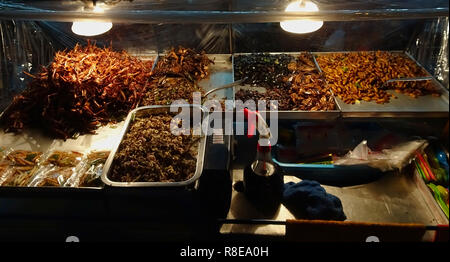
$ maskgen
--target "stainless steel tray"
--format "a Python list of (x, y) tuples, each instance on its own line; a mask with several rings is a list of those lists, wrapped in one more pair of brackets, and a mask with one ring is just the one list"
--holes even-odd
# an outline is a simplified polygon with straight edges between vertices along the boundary
[[(340, 115), (340, 109), (335, 97), (333, 96), (336, 106), (336, 110), (322, 111), (304, 111), (284, 110), (276, 111), (278, 119), (284, 119), (288, 120), (289, 119), (293, 120), (300, 119), (337, 119)], [(252, 90), (260, 92), (265, 92), (265, 88), (256, 86), (245, 85), (243, 86), (237, 86), (233, 88), (233, 101), (235, 101), (235, 97), (236, 91), (242, 88), (249, 90)], [(295, 58), (297, 54), (298, 56), (302, 52), (267, 52), (267, 54), (275, 55), (284, 54), (290, 55)], [(235, 56), (247, 55), (251, 55), (253, 53), (234, 53), (232, 59), (233, 69), (232, 73), (233, 81), (235, 81), (234, 76), (234, 60)], [(269, 120), (270, 118), (270, 111), (260, 111), (266, 115)]]
[[(378, 104), (374, 102), (370, 102), (362, 101), (358, 104), (347, 104), (339, 98), (335, 97), (337, 103), (341, 111), (342, 117), (448, 117), (449, 109), (449, 94), (447, 89), (438, 81), (433, 76), (432, 80), (442, 93), (441, 97), (434, 97), (430, 95), (425, 96), (421, 96), (417, 98), (412, 98), (406, 95), (397, 93), (393, 90), (388, 90), (388, 93), (394, 94), (399, 98), (395, 99), (390, 99), (390, 102), (383, 104)], [(390, 52), (404, 54), (414, 61), (420, 67), (427, 72), (428, 76), (432, 76), (425, 68), (406, 52), (402, 51), (392, 51)], [(321, 54), (342, 53), (351, 53), (349, 52), (311, 52), (315, 57)]]
[[(202, 88), (206, 92), (214, 88), (228, 84), (233, 82), (232, 60), (232, 56), (229, 54), (208, 54), (207, 56), (214, 61), (214, 64), (210, 64), (209, 68), (210, 70), (210, 76), (198, 82), (198, 86)], [(207, 97), (207, 99), (229, 100), (233, 100), (233, 88), (218, 90)]]
[[(204, 79), (200, 80), (197, 84), (203, 91), (207, 92), (210, 90), (233, 82), (233, 78), (231, 56), (230, 54), (206, 54), (208, 58), (215, 62), (209, 65), (210, 75)], [(209, 100), (233, 100), (233, 88), (219, 90), (210, 94), (207, 98)], [(165, 56), (165, 54), (159, 54), (156, 60), (155, 65), (160, 58)]]
[[(108, 175), (114, 163), (114, 157), (119, 149), (121, 143), (130, 128), (132, 123), (135, 118), (144, 115), (149, 115), (164, 112), (170, 112), (170, 105), (156, 105), (154, 106), (146, 106), (137, 108), (131, 111), (126, 118), (124, 127), (122, 129), (120, 136), (116, 143), (105, 164), (101, 178), (106, 185), (114, 187), (185, 187), (193, 185), (200, 177), (203, 170), (203, 166), (206, 144), (206, 136), (203, 134), (199, 141), (197, 159), (196, 170), (193, 176), (188, 180), (176, 182), (117, 182), (109, 179)], [(199, 109), (202, 114), (202, 121), (208, 121), (208, 117), (205, 110), (200, 105), (180, 105), (180, 107), (194, 109), (194, 108)]]

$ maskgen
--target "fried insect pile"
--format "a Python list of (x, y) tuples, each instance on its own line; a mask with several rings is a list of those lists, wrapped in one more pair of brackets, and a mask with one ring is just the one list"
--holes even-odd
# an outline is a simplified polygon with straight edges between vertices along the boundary
[(235, 79), (241, 79), (246, 77), (244, 83), (253, 86), (259, 86), (271, 89), (286, 89), (290, 86), (287, 80), (291, 73), (288, 67), (289, 63), (291, 63), (294, 58), (290, 55), (284, 54), (275, 55), (262, 53), (255, 53), (257, 54), (245, 55), (240, 55), (235, 57), (234, 60), (235, 72), (234, 70)]
[(199, 88), (197, 84), (184, 77), (170, 77), (162, 76), (160, 77), (154, 78), (151, 80), (151, 84), (144, 96), (141, 103), (143, 106), (148, 105), (170, 105), (174, 101), (181, 99), (192, 103), (193, 92), (198, 92), (203, 93), (203, 90)]
[(301, 53), (297, 58), (295, 63), (288, 66), (294, 71), (293, 77), (291, 82), (291, 86), (289, 91), (291, 100), (294, 105), (292, 110), (301, 110), (320, 111), (335, 110), (336, 106), (331, 91), (327, 88), (324, 77), (319, 72), (319, 71), (315, 65), (311, 54), (305, 53)]
[(66, 139), (78, 134), (93, 133), (98, 126), (124, 116), (132, 109), (137, 106), (148, 85), (152, 67), (152, 61), (142, 61), (129, 55), (125, 51), (121, 52), (112, 51), (112, 48), (99, 48), (89, 42), (84, 48), (77, 44), (73, 50), (57, 52), (52, 63), (48, 66), (43, 68), (37, 75), (30, 75), (33, 79), (23, 93), (15, 97), (11, 105), (6, 111), (2, 121), (6, 126), (6, 131), (19, 131), (28, 126), (37, 126), (45, 128), (52, 136)]
[(204, 51), (200, 53), (196, 53), (193, 49), (187, 48), (180, 47), (176, 48), (173, 48), (163, 57), (158, 62), (154, 70), (154, 76), (169, 76), (185, 77), (193, 82), (198, 81), (205, 78), (209, 75), (209, 65), (214, 62), (207, 57)]
[(168, 105), (177, 100), (182, 99), (192, 104), (193, 92), (205, 93), (198, 85), (199, 81), (209, 76), (209, 65), (214, 62), (203, 52), (197, 53), (192, 49), (181, 47), (176, 48), (178, 49), (173, 48), (164, 56), (161, 57), (155, 67), (149, 87), (143, 97), (141, 105)]
[[(256, 101), (261, 100), (265, 100), (267, 105), (267, 109), (277, 110), (298, 111), (321, 111), (334, 110), (336, 106), (332, 94), (326, 87), (325, 80), (315, 65), (312, 55), (304, 51), (295, 57), (285, 54), (276, 55), (268, 54), (255, 54), (235, 57), (235, 77), (239, 79), (245, 76), (249, 76), (245, 83), (254, 86), (260, 86), (265, 87), (265, 92), (259, 92), (255, 90), (241, 89), (236, 92), (236, 98), (243, 101), (252, 100)], [(278, 107), (270, 107), (269, 100), (278, 100)]]
[(114, 163), (110, 177), (113, 181), (126, 182), (168, 182), (183, 181), (189, 179), (194, 174), (196, 166), (196, 151), (197, 139), (190, 135), (186, 135), (174, 136), (170, 130), (170, 124), (173, 116), (166, 113), (154, 115), (146, 117), (139, 117), (133, 122), (129, 131), (120, 145), (118, 151), (114, 157)]
[(373, 101), (379, 104), (388, 103), (391, 98), (398, 98), (393, 94), (389, 94), (386, 90), (391, 89), (398, 93), (402, 93), (414, 98), (421, 96), (430, 94), (434, 96), (439, 96), (440, 94), (435, 85), (430, 81), (404, 82), (395, 82), (385, 85), (388, 80), (392, 79), (428, 76), (428, 73), (417, 65), (414, 61), (402, 54), (394, 53), (383, 51), (378, 51), (374, 52), (363, 52), (335, 53), (320, 55), (317, 57), (317, 61), (323, 71), (329, 86), (333, 91), (335, 95), (348, 104), (354, 104), (359, 101)]

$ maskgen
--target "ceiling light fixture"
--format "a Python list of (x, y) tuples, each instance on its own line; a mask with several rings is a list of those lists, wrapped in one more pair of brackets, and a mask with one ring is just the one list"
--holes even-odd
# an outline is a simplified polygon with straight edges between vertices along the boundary
[[(284, 21), (279, 23), (282, 29), (288, 32), (300, 34), (308, 33), (316, 31), (322, 27), (324, 21), (301, 20), (294, 20), (290, 21)], [(318, 6), (314, 3), (310, 1), (297, 1), (291, 3), (286, 7), (285, 12), (293, 12), (304, 11), (315, 12), (319, 11)]]
[[(73, 33), (84, 36), (94, 36), (99, 35), (105, 33), (111, 29), (112, 27), (112, 23), (110, 22), (106, 22), (86, 21), (74, 21), (71, 28)], [(95, 5), (92, 11), (92, 12), (97, 13), (103, 13), (104, 9), (101, 7), (97, 5)]]

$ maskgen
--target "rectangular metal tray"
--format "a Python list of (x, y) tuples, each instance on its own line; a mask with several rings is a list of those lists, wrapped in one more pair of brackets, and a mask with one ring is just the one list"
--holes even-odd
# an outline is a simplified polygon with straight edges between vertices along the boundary
[[(278, 119), (294, 120), (299, 119), (335, 119), (340, 116), (340, 109), (335, 97), (333, 96), (336, 106), (336, 110), (322, 111), (304, 111), (284, 110), (276, 111)], [(301, 54), (301, 52), (267, 52), (267, 54), (274, 55), (285, 54), (290, 55), (295, 58), (295, 56)], [(247, 55), (251, 55), (253, 53), (235, 53), (232, 57), (232, 64), (233, 72), (232, 70), (233, 81), (235, 81), (234, 76), (234, 60), (235, 56)], [(256, 86), (244, 85), (244, 88), (247, 89), (254, 90), (260, 92), (264, 92), (265, 88)], [(240, 85), (233, 88), (233, 101), (235, 101), (235, 95), (236, 91), (240, 89)], [(269, 111), (260, 111), (264, 114), (270, 119), (270, 115)]]
[[(233, 82), (232, 63), (232, 54), (206, 54), (208, 58), (215, 62), (209, 65), (210, 72), (209, 76), (199, 81), (198, 80), (198, 85), (203, 91), (207, 92), (212, 89), (228, 84)], [(233, 92), (232, 87), (228, 89), (219, 90), (210, 94), (206, 99), (216, 100), (233, 100)], [(154, 65), (155, 67), (159, 59), (165, 56), (165, 54), (159, 54)]]
[[(412, 98), (406, 95), (397, 93), (393, 90), (388, 90), (388, 93), (394, 94), (399, 98), (395, 99), (390, 99), (390, 102), (383, 104), (378, 104), (374, 102), (370, 102), (362, 101), (358, 104), (347, 104), (339, 98), (335, 97), (337, 103), (341, 111), (342, 117), (423, 117), (448, 117), (449, 109), (449, 97), (448, 90), (438, 81), (433, 76), (433, 81), (442, 93), (441, 97), (434, 97), (430, 95), (425, 96), (421, 96), (417, 98)], [(410, 55), (406, 52), (402, 51), (390, 51), (393, 53), (401, 53), (406, 55), (420, 67), (427, 72), (428, 76), (432, 76), (427, 70)], [(350, 52), (311, 52), (315, 57), (320, 54), (343, 53), (352, 53)], [(321, 67), (317, 64), (319, 68)]]
[[(120, 137), (117, 141), (105, 164), (101, 178), (106, 185), (114, 187), (178, 187), (176, 188), (191, 186), (197, 182), (201, 175), (203, 170), (203, 166), (206, 144), (206, 136), (203, 134), (199, 141), (197, 159), (196, 170), (193, 176), (188, 180), (176, 182), (117, 182), (109, 179), (108, 175), (113, 165), (114, 157), (118, 150), (125, 136), (129, 130), (134, 119), (141, 115), (154, 114), (164, 112), (170, 112), (170, 105), (155, 105), (153, 106), (146, 106), (137, 108), (133, 110), (128, 114), (121, 132)], [(202, 114), (202, 121), (208, 121), (208, 117), (205, 110), (200, 105), (180, 105), (181, 108), (199, 109)]]
[[(209, 68), (210, 70), (210, 76), (198, 82), (198, 86), (202, 88), (206, 92), (210, 90), (233, 82), (232, 60), (232, 56), (229, 54), (206, 54), (210, 59), (214, 61), (214, 64), (210, 64)], [(207, 97), (208, 99), (229, 100), (233, 100), (233, 88), (218, 90)]]

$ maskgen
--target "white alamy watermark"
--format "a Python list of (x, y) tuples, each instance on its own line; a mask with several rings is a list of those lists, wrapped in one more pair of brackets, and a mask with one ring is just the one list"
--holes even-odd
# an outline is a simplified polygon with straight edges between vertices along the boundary
[[(208, 100), (201, 104), (202, 97), (200, 92), (193, 93), (193, 105), (199, 106), (186, 107), (189, 103), (185, 100), (177, 100), (172, 103), (169, 110), (174, 113), (179, 113), (172, 119), (170, 127), (173, 135), (189, 135), (192, 127), (193, 135), (199, 136), (203, 134), (209, 136), (214, 134), (235, 135), (257, 135), (258, 130), (259, 138), (258, 142), (261, 146), (270, 145), (276, 145), (278, 136), (278, 100), (272, 100), (268, 101), (262, 100), (255, 101), (253, 100), (248, 100), (244, 102), (240, 100)], [(247, 133), (244, 125), (237, 125), (233, 129), (233, 122), (240, 123), (247, 121)], [(246, 108), (251, 113), (244, 113)], [(270, 121), (267, 121), (267, 116), (269, 116)], [(204, 117), (205, 111), (208, 117)]]

